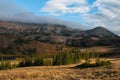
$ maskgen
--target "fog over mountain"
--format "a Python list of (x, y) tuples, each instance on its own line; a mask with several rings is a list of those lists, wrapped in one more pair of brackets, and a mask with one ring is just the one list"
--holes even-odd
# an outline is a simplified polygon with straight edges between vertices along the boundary
[(12, 0), (12, 1), (8, 3), (9, 0), (3, 0), (1, 1), (0, 2), (0, 20), (3, 21), (15, 21), (29, 23), (41, 23), (56, 24), (64, 25), (74, 28), (83, 28), (83, 30), (85, 26), (84, 26), (77, 22), (63, 20), (61, 19), (55, 18), (52, 16), (45, 16), (39, 15), (41, 16), (36, 15), (32, 12), (27, 11), (24, 7), (17, 6), (15, 3), (15, 0)]

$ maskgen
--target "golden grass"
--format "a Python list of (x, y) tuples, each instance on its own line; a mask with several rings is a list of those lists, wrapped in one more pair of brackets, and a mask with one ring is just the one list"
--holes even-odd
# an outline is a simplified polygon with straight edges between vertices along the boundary
[(61, 66), (50, 66), (34, 67), (18, 68), (10, 70), (1, 70), (0, 73), (0, 80), (104, 80), (102, 79), (107, 80), (120, 80), (120, 68), (119, 63), (120, 65), (120, 59), (108, 59), (111, 60), (113, 64), (109, 66), (103, 67), (95, 68), (79, 69), (74, 67), (78, 64), (67, 65)]
[(108, 53), (118, 48), (115, 48), (107, 46), (95, 46), (97, 47), (84, 48), (80, 50), (83, 52), (91, 52), (104, 53)]

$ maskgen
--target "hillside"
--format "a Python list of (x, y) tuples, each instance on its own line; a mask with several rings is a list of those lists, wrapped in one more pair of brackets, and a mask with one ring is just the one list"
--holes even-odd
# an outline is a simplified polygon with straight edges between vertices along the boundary
[(79, 47), (84, 47), (99, 46), (109, 46), (120, 47), (120, 37), (116, 34), (102, 27), (96, 27), (96, 28), (89, 30), (82, 31), (82, 32), (74, 36), (74, 37), (67, 40), (67, 44), (70, 46)]
[(29, 23), (11, 22), (0, 21), (0, 52), (6, 54), (10, 53), (11, 54), (18, 54), (39, 53), (54, 53), (55, 51), (55, 46), (58, 44), (62, 44), (63, 46), (76, 47), (84, 47), (101, 46), (110, 46), (119, 47), (120, 45), (120, 40), (119, 36), (118, 36), (110, 31), (102, 27), (97, 27), (93, 29), (89, 30), (74, 29), (70, 28), (69, 27), (64, 25), (50, 24), (41, 24)]
[(22, 54), (20, 53), (24, 54), (28, 54), (39, 53), (54, 53), (56, 49), (54, 45), (46, 43), (42, 43), (37, 41), (31, 40), (26, 39), (18, 37), (19, 36), (11, 35), (0, 35), (0, 53), (9, 54)]

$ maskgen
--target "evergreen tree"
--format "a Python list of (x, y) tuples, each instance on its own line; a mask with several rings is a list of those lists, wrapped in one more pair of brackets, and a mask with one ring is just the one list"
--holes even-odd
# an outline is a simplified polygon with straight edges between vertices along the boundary
[(64, 65), (73, 63), (73, 57), (72, 53), (71, 53), (67, 51), (63, 52), (62, 52), (57, 55), (53, 57), (53, 65)]
[(63, 60), (62, 55), (64, 54), (60, 53), (58, 55), (54, 56), (53, 61), (53, 65), (62, 65), (62, 61), (63, 63), (62, 58)]
[(36, 66), (43, 66), (44, 64), (44, 60), (43, 56), (39, 56), (41, 57), (37, 57), (34, 61), (33, 65)]
[(27, 59), (23, 60), (19, 63), (19, 67), (26, 67), (33, 66), (33, 60), (30, 58), (25, 58)]
[(100, 63), (101, 62), (98, 54), (96, 57), (96, 63)]
[(85, 63), (89, 63), (90, 61), (90, 54), (88, 52), (84, 53), (84, 55)]

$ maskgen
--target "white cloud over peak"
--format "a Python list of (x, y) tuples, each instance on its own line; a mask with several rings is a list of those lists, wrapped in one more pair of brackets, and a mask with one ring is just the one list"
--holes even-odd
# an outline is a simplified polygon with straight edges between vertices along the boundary
[[(119, 18), (120, 12), (120, 0), (96, 0), (93, 4), (89, 4), (88, 1), (89, 0), (51, 0), (47, 1), (43, 8), (41, 10), (42, 12), (46, 12), (58, 15), (71, 14), (73, 15), (77, 13), (81, 16), (83, 17), (83, 21), (85, 22), (84, 25), (86, 26), (90, 26), (88, 27), (93, 28), (97, 26), (101, 26), (105, 27), (110, 30), (111, 30), (116, 33), (119, 34), (120, 34), (120, 16)], [(92, 14), (88, 12), (92, 11), (93, 8), (97, 8), (97, 10), (92, 12)]]
[(98, 8), (99, 12), (94, 14), (88, 14), (84, 15), (84, 18), (87, 20), (88, 24), (93, 26), (94, 27), (99, 26), (103, 26), (110, 30), (111, 30), (116, 33), (119, 34), (120, 34), (120, 0), (98, 0), (92, 5), (95, 6)]

